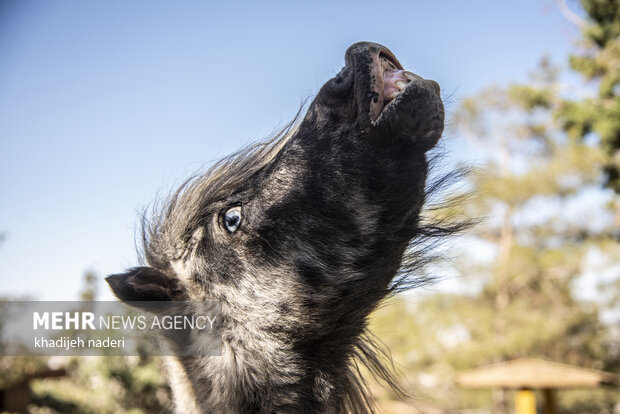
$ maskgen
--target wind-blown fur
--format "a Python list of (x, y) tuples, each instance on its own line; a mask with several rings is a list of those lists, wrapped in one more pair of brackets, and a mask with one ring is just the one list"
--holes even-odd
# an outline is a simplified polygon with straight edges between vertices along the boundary
[[(147, 265), (106, 279), (120, 300), (220, 301), (222, 305), (222, 357), (172, 357), (167, 364), (178, 412), (241, 413), (371, 413), (373, 402), (358, 368), (363, 365), (398, 391), (399, 386), (384, 363), (390, 359), (367, 330), (367, 317), (385, 297), (396, 291), (426, 283), (429, 279), (418, 271), (426, 262), (427, 239), (451, 233), (456, 226), (420, 222), (420, 213), (426, 197), (427, 151), (435, 145), (443, 130), (443, 108), (437, 83), (417, 77), (390, 104), (383, 94), (383, 71), (401, 68), (389, 50), (373, 43), (357, 43), (348, 49), (343, 70), (323, 87), (300, 122), (294, 122), (268, 142), (254, 145), (224, 159), (205, 172), (190, 179), (143, 220), (144, 255)], [(242, 212), (238, 227), (228, 225), (227, 214), (233, 210)]]

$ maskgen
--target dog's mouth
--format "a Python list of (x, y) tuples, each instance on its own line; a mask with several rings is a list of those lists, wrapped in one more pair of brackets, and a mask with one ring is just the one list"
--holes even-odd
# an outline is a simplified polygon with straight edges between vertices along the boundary
[(419, 76), (411, 72), (404, 70), (402, 66), (394, 56), (388, 50), (382, 49), (373, 60), (371, 83), (375, 98), (371, 100), (369, 111), (370, 118), (373, 123), (377, 123), (382, 113), (390, 106), (397, 105), (397, 97), (414, 81), (424, 79)]

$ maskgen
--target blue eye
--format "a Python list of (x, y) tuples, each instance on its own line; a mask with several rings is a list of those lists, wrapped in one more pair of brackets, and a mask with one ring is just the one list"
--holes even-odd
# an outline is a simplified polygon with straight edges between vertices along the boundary
[(227, 210), (225, 214), (223, 219), (224, 225), (229, 232), (235, 232), (239, 227), (241, 223), (242, 219), (241, 210), (241, 206), (237, 206)]

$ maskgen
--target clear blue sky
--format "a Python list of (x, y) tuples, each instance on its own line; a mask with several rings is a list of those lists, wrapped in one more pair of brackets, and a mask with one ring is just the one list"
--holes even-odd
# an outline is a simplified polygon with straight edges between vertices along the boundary
[[(268, 134), (293, 116), (302, 100), (310, 96), (343, 65), (343, 54), (349, 44), (365, 39), (387, 45), (406, 68), (439, 82), (453, 109), (460, 99), (490, 84), (525, 79), (544, 53), (563, 66), (578, 34), (572, 25), (559, 14), (552, 0), (474, 1), (349, 1), (277, 2), (153, 1), (3, 0), (0, 4), (0, 230), (7, 234), (0, 248), (0, 295), (28, 294), (42, 300), (76, 300), (84, 271), (91, 269), (101, 276), (138, 264), (133, 241), (139, 210), (193, 171), (248, 142)], [(101, 298), (111, 299), (106, 287), (100, 284)]]

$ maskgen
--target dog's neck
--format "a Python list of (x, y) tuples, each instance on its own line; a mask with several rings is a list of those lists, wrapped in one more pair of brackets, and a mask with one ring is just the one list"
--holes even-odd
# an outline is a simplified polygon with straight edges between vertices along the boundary
[(372, 412), (372, 402), (366, 393), (365, 385), (353, 363), (353, 358), (366, 365), (365, 360), (373, 351), (365, 342), (349, 354), (330, 350), (341, 357), (330, 358), (334, 362), (328, 363), (304, 357), (285, 348), (269, 355), (269, 360), (264, 359), (267, 353), (233, 350), (225, 344), (221, 356), (205, 357), (166, 357), (165, 361), (177, 413), (312, 413), (329, 414), (341, 412)]

